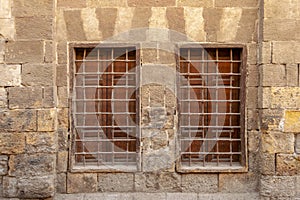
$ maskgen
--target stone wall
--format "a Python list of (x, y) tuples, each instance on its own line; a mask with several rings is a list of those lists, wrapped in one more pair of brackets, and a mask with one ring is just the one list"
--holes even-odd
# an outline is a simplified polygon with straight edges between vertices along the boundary
[[(292, 198), (300, 195), (298, 174), (300, 170), (299, 158), (300, 144), (299, 125), (295, 125), (299, 120), (299, 76), (300, 52), (299, 33), (300, 5), (297, 0), (277, 2), (270, 0), (261, 1), (257, 0), (199, 0), (195, 1), (179, 0), (31, 0), (0, 0), (0, 126), (0, 198), (49, 198), (55, 194), (108, 192), (157, 193), (189, 193), (201, 199), (201, 194), (213, 192), (212, 198), (223, 197), (229, 199), (237, 198), (237, 193), (248, 198), (256, 198), (259, 191), (264, 199), (281, 198)], [(141, 90), (141, 122), (143, 148), (141, 172), (131, 173), (73, 172), (69, 166), (70, 148), (70, 83), (73, 79), (70, 73), (69, 44), (76, 43), (129, 42), (140, 44), (142, 66), (145, 72), (142, 76), (143, 80), (155, 77), (158, 84), (166, 79), (156, 75), (170, 72), (175, 74), (176, 62), (174, 52), (176, 42), (190, 42), (238, 44), (244, 44), (247, 50), (246, 105), (246, 123), (248, 171), (244, 173), (177, 173), (174, 160), (178, 118), (175, 91), (171, 84), (167, 85), (150, 84), (146, 81)], [(164, 124), (158, 119), (152, 113), (159, 113), (164, 119)], [(171, 76), (170, 83), (175, 83), (175, 77)]]

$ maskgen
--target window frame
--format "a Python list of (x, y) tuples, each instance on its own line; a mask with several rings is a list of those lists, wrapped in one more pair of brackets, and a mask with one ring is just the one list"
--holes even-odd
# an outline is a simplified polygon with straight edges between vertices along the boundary
[[(219, 44), (211, 43), (179, 43), (175, 46), (176, 66), (176, 88), (180, 87), (179, 79), (180, 65), (180, 50), (183, 48), (190, 48), (188, 49), (197, 48), (202, 48), (204, 49), (209, 48), (213, 49), (228, 48), (228, 49), (233, 48), (237, 48), (241, 49), (241, 60), (242, 58), (240, 69), (240, 115), (240, 120), (241, 152), (241, 157), (240, 166), (230, 166), (226, 167), (220, 166), (221, 167), (205, 166), (199, 166), (195, 167), (195, 166), (190, 167), (182, 166), (180, 152), (181, 150), (179, 138), (177, 137), (177, 145), (176, 150), (178, 153), (178, 157), (179, 157), (176, 161), (176, 171), (182, 173), (216, 173), (229, 172), (227, 173), (236, 172), (248, 172), (248, 157), (247, 142), (246, 117), (246, 79), (247, 57), (247, 50), (246, 45), (240, 44), (223, 44), (217, 43)], [(177, 98), (177, 111), (178, 115), (177, 132), (177, 136), (179, 136), (180, 132), (180, 100), (181, 99)], [(176, 89), (176, 93), (179, 91)]]
[[(141, 140), (140, 142), (141, 134), (141, 119), (140, 121), (141, 113), (140, 89), (141, 75), (141, 71), (140, 67), (141, 65), (140, 48), (140, 44), (134, 43), (68, 43), (68, 53), (69, 81), (69, 90), (70, 92), (68, 101), (70, 125), (69, 138), (70, 143), (69, 144), (69, 166), (71, 172), (136, 172), (141, 171), (141, 165), (142, 167), (141, 158)], [(76, 65), (75, 64), (76, 48), (81, 48), (85, 49), (92, 48), (130, 48), (134, 47), (136, 51), (136, 85), (136, 122), (137, 120), (136, 127), (137, 131), (136, 140), (136, 153), (137, 157), (135, 166), (109, 166), (111, 165), (103, 166), (91, 166), (93, 165), (82, 166), (76, 165), (75, 156), (75, 125), (73, 116), (74, 112), (73, 107), (73, 102), (75, 70)]]

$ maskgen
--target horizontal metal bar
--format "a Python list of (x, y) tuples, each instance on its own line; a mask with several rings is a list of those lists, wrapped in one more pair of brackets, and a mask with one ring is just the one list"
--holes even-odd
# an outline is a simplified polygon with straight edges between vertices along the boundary
[(114, 139), (116, 138), (112, 139), (107, 139), (97, 138), (96, 136), (95, 140), (89, 139), (89, 137), (84, 137), (84, 139), (77, 139), (74, 141), (81, 142), (99, 142), (97, 143), (102, 142), (113, 142), (117, 141), (124, 142), (133, 141), (137, 141), (137, 139)]
[(75, 77), (76, 79), (76, 75), (124, 75), (122, 76), (129, 75), (136, 75), (136, 73), (130, 72), (92, 72), (90, 73), (84, 72), (80, 73), (75, 73)]
[(235, 87), (231, 86), (227, 87), (229, 86), (180, 86), (180, 88), (187, 89), (192, 88), (190, 89), (196, 88), (211, 89), (240, 89), (240, 87)]
[(197, 99), (196, 100), (192, 99), (183, 99), (182, 101), (179, 97), (179, 101), (182, 102), (230, 102), (228, 103), (240, 102), (240, 100), (213, 100), (199, 99), (201, 100)]
[(76, 59), (75, 62), (84, 62), (82, 63), (87, 62), (136, 62), (136, 60), (131, 60), (127, 59), (123, 60), (125, 59), (84, 59), (80, 60)]
[[(180, 152), (181, 155), (240, 155), (243, 153), (239, 152)], [(196, 159), (195, 157), (194, 159)]]
[(181, 130), (183, 128), (241, 128), (241, 126), (180, 126)]
[(222, 62), (229, 63), (242, 63), (242, 61), (240, 60), (200, 60), (184, 59), (180, 59), (180, 63), (191, 63), (195, 62), (202, 63), (224, 63)]
[(188, 75), (186, 76), (190, 75), (188, 76), (194, 76), (198, 75), (203, 76), (215, 76), (219, 75), (230, 76), (241, 76), (241, 73), (179, 73), (179, 75), (184, 75), (182, 76)]
[(127, 115), (138, 114), (135, 112), (76, 112), (73, 114), (80, 115), (85, 115), (100, 114), (110, 114), (114, 115), (112, 114), (119, 115)]
[(233, 115), (242, 115), (239, 113), (183, 113), (183, 112), (179, 114), (184, 115), (188, 115), (186, 116), (193, 115), (200, 115), (198, 116), (205, 115), (224, 115), (228, 116)]
[(136, 126), (75, 126), (75, 128), (100, 128), (98, 129), (105, 128), (114, 128), (112, 127), (117, 128), (119, 128), (117, 127), (122, 128), (136, 128)]
[(241, 140), (242, 139), (238, 139), (222, 138), (199, 138), (195, 137), (183, 138), (181, 136), (180, 141), (231, 141), (240, 142)]
[(83, 102), (100, 101), (104, 101), (117, 102), (121, 101), (124, 102), (122, 101), (134, 102), (137, 100), (135, 99), (117, 99), (113, 98), (115, 99), (74, 99), (71, 101), (76, 102), (80, 101)]

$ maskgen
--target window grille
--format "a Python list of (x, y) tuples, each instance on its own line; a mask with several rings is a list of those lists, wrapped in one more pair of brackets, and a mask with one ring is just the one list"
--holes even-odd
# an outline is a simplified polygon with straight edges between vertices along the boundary
[(244, 132), (243, 89), (243, 80), (242, 67), (243, 65), (242, 48), (196, 48), (184, 47), (179, 49), (178, 82), (177, 88), (179, 108), (179, 141), (180, 155), (179, 164), (181, 169), (223, 169), (238, 168), (245, 164)]
[(135, 125), (139, 120), (139, 112), (138, 89), (137, 91), (139, 73), (137, 65), (138, 59), (137, 51), (135, 47), (97, 47), (95, 48), (75, 48), (74, 78), (73, 85), (72, 114), (73, 118), (74, 130), (74, 158), (75, 166), (83, 167), (87, 166), (93, 168), (124, 168), (137, 167), (139, 152), (138, 143), (139, 127)]

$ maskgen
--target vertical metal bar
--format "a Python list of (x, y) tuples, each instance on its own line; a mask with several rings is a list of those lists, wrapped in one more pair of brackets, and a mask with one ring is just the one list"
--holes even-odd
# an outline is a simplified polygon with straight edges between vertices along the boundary
[[(217, 101), (214, 103), (216, 103), (215, 107), (216, 106), (215, 110), (216, 116), (215, 114), (216, 120), (216, 126), (219, 126), (218, 119), (219, 121), (218, 115), (219, 117), (218, 112), (219, 112), (218, 109), (218, 102), (219, 98), (218, 96), (218, 92), (219, 72), (218, 68), (219, 62), (219, 57), (218, 53), (219, 55), (218, 49), (216, 49), (216, 70), (215, 68), (216, 72), (216, 82), (215, 87), (216, 85), (215, 93), (216, 91), (216, 97), (215, 97)], [(216, 148), (217, 162), (218, 167), (219, 165), (219, 156), (218, 139), (218, 135), (219, 135), (218, 131), (219, 129), (214, 130), (216, 131)]]

